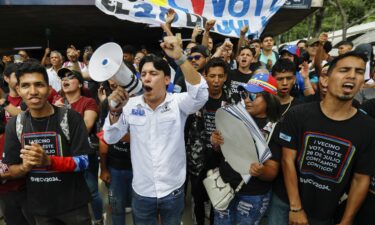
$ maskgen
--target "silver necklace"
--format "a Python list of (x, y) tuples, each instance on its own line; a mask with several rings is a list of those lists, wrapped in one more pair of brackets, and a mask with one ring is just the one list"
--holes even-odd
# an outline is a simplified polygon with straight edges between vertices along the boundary
[[(30, 115), (29, 113), (29, 119), (31, 127), (32, 133), (35, 133), (34, 127), (33, 127), (31, 114), (29, 111)], [(48, 118), (46, 128), (44, 132), (44, 133), (48, 131), (49, 122), (51, 117), (53, 113), (52, 114), (48, 116)]]

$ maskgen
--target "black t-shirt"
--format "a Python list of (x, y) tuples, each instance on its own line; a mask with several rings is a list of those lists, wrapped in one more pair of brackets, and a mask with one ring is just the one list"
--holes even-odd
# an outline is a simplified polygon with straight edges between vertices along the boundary
[[(84, 122), (80, 114), (71, 110), (68, 111), (68, 118), (70, 137), (70, 142), (68, 142), (61, 129), (57, 112), (58, 108), (54, 107), (55, 113), (49, 117), (35, 119), (31, 117), (30, 113), (26, 113), (24, 121), (22, 139), (22, 146), (17, 137), (16, 130), (16, 117), (12, 118), (7, 124), (5, 145), (4, 154), (5, 152), (4, 162), (8, 164), (19, 164), (23, 162), (20, 157), (20, 150), (25, 144), (29, 144), (32, 141), (40, 144), (44, 149), (48, 155), (65, 157), (70, 156), (87, 155), (91, 152), (88, 142), (88, 138)], [(58, 172), (49, 170), (46, 168), (35, 168), (27, 174), (27, 186), (28, 198), (27, 200), (29, 208), (32, 214), (46, 216), (58, 215), (85, 205), (90, 201), (90, 194), (82, 172)]]
[(203, 108), (199, 111), (193, 115), (189, 116), (189, 117), (186, 123), (187, 131), (187, 159), (189, 173), (198, 176), (203, 172), (204, 174), (208, 169), (212, 169), (218, 167), (223, 156), (221, 152), (213, 150), (210, 139), (212, 132), (216, 129), (215, 120), (215, 113), (226, 101), (224, 92), (219, 99), (214, 99), (210, 97)]
[[(355, 222), (356, 225), (364, 225), (371, 224), (373, 221), (373, 211), (375, 207), (375, 178), (374, 174), (371, 178), (371, 180), (369, 190), (365, 200), (357, 214)], [(375, 99), (370, 99), (362, 104), (360, 108), (367, 113), (370, 117), (375, 118)]]
[(282, 115), (285, 115), (287, 111), (289, 111), (292, 107), (303, 103), (303, 101), (297, 98), (293, 98), (293, 99), (290, 103), (284, 104), (281, 105), (281, 111)]
[(132, 170), (132, 167), (130, 153), (130, 143), (121, 141), (115, 144), (109, 145), (108, 144), (107, 164), (109, 166), (119, 170)]
[(205, 167), (208, 171), (208, 169), (213, 169), (219, 166), (220, 163), (223, 158), (221, 151), (215, 151), (212, 146), (211, 143), (210, 139), (212, 132), (216, 129), (215, 120), (215, 112), (225, 104), (226, 100), (223, 93), (220, 99), (214, 99), (210, 97), (205, 106), (203, 109), (203, 119), (204, 129), (202, 134), (204, 146), (205, 146)]
[(252, 73), (248, 74), (244, 74), (237, 69), (235, 70), (231, 70), (228, 75), (228, 78), (227, 83), (231, 94), (235, 94), (238, 93), (238, 86), (242, 84), (247, 84), (250, 79), (251, 79), (252, 75)]
[(267, 69), (266, 68), (266, 67), (262, 62), (258, 61), (259, 62), (251, 63), (250, 66), (250, 70), (254, 72), (255, 71), (261, 68)]
[(338, 203), (339, 199), (351, 182), (351, 177), (354, 172), (358, 173), (371, 175), (375, 173), (374, 159), (375, 139), (370, 135), (375, 129), (375, 120), (365, 115), (359, 111), (351, 118), (343, 121), (335, 121), (325, 116), (321, 110), (319, 101), (314, 103), (304, 104), (293, 107), (285, 116), (281, 125), (281, 131), (279, 135), (280, 142), (283, 146), (297, 151), (296, 166), (301, 201), (302, 205), (309, 217), (320, 219), (327, 219), (332, 218)]
[[(252, 177), (249, 182), (240, 189), (239, 194), (248, 195), (259, 195), (266, 194), (271, 188), (272, 182), (268, 181), (264, 181), (256, 177)], [(231, 187), (235, 190), (239, 184), (242, 180), (241, 175), (234, 170), (228, 163), (223, 160), (219, 169), (224, 182), (230, 183)], [(279, 145), (275, 141), (276, 134), (277, 134), (279, 129), (279, 125), (277, 124), (270, 140), (269, 145), (272, 155), (270, 159), (280, 163), (281, 155), (281, 149)], [(266, 118), (263, 119), (255, 118), (254, 119), (256, 123), (263, 133), (270, 133), (263, 129), (268, 122)], [(249, 166), (250, 169), (250, 163)]]

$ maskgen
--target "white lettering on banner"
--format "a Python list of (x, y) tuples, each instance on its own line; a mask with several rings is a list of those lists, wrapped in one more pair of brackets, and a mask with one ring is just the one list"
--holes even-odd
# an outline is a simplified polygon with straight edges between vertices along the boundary
[(259, 37), (271, 17), (276, 13), (286, 0), (186, 0), (182, 1), (172, 0), (96, 0), (96, 6), (106, 14), (115, 16), (120, 19), (140, 23), (155, 25), (165, 22), (165, 16), (169, 8), (173, 8), (176, 12), (176, 16), (173, 25), (175, 27), (179, 27), (194, 28), (198, 23), (203, 24), (209, 19), (215, 19), (216, 23), (213, 31), (228, 36), (239, 37), (241, 28), (245, 25), (249, 26), (248, 33)]

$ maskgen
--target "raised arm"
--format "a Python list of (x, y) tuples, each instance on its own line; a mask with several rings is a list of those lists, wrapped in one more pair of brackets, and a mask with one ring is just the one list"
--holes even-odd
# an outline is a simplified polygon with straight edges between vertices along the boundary
[(201, 79), (201, 75), (198, 73), (187, 59), (187, 58), (183, 53), (183, 51), (178, 42), (178, 38), (173, 36), (167, 36), (169, 37), (164, 37), (164, 41), (160, 46), (169, 57), (175, 60), (176, 64), (179, 65), (186, 81), (192, 85), (195, 85), (200, 83)]
[(245, 36), (249, 29), (250, 28), (246, 25), (242, 27), (240, 32), (240, 36), (237, 47), (236, 52), (236, 58), (239, 54), (239, 52), (242, 46), (245, 45)]
[(202, 40), (202, 45), (206, 47), (207, 49), (209, 44), (209, 40), (210, 34), (209, 36), (210, 31), (214, 26), (216, 22), (216, 20), (208, 20), (205, 25), (205, 29)]

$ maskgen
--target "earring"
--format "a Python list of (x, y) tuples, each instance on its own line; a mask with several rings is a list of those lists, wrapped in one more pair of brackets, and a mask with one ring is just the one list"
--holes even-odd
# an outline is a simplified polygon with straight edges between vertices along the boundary
[(80, 83), (79, 88), (82, 88), (82, 85)]

